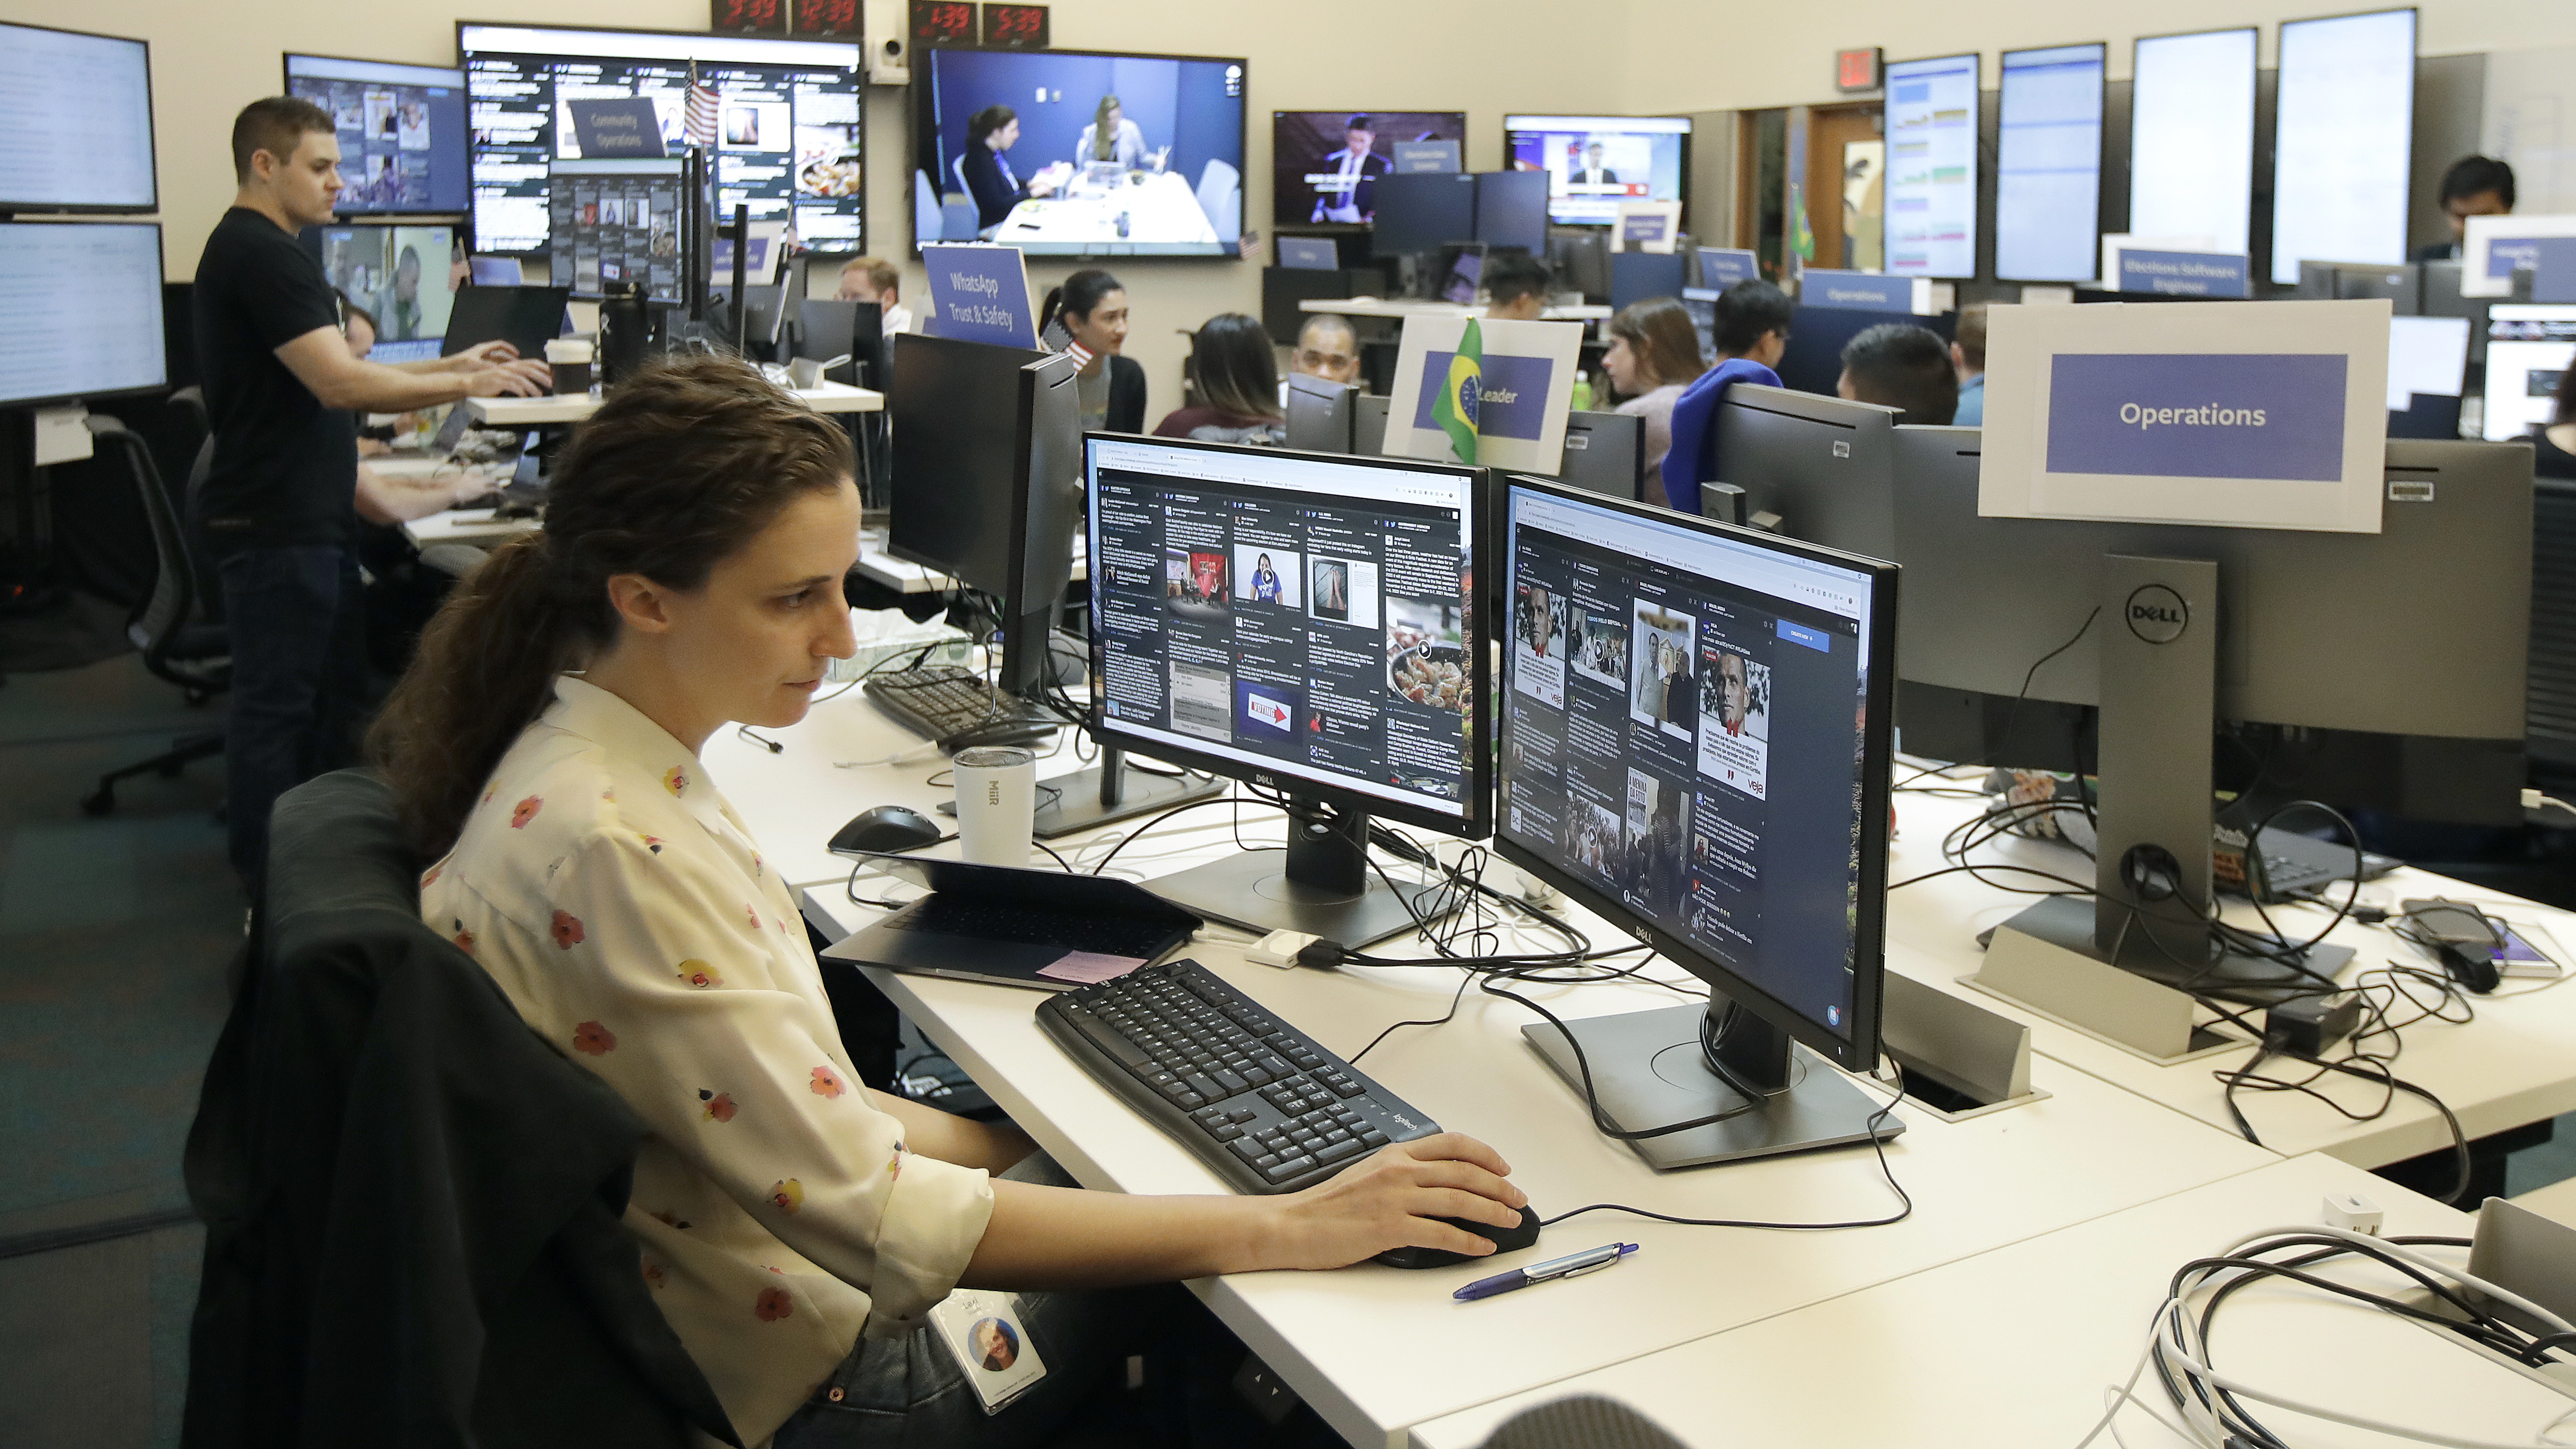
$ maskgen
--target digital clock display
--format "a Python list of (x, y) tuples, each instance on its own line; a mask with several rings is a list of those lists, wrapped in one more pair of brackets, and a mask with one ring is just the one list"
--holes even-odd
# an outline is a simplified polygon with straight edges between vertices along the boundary
[(719, 33), (776, 35), (786, 30), (784, 0), (711, 0), (710, 30)]
[(813, 36), (853, 36), (860, 32), (858, 0), (793, 0), (792, 34)]
[(977, 4), (959, 0), (911, 0), (910, 12), (912, 41), (919, 45), (972, 45), (976, 40), (979, 20)]
[(989, 3), (983, 5), (983, 44), (989, 48), (1020, 49), (1045, 49), (1048, 44), (1049, 13), (1046, 5)]

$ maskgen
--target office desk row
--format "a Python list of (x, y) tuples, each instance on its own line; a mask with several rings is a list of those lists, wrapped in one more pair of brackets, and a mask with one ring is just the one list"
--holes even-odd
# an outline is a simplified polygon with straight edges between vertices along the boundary
[[(2128, 1376), (2162, 1285), (2181, 1263), (2248, 1230), (2312, 1220), (2326, 1190), (2367, 1192), (2406, 1230), (2465, 1234), (2467, 1218), (2358, 1169), (2440, 1145), (2404, 1113), (2359, 1129), (2303, 1098), (2245, 1102), (2267, 1145), (2252, 1145), (2211, 1115), (2210, 1063), (2124, 1067), (2121, 1049), (1979, 994), (1977, 1003), (2033, 1023), (2032, 1099), (1953, 1120), (1909, 1100), (1885, 1160), (1915, 1208), (1896, 1225), (1826, 1232), (1685, 1227), (1604, 1211), (1555, 1225), (1519, 1256), (1447, 1269), (1243, 1274), (1191, 1285), (1266, 1362), (1352, 1444), (1474, 1445), (1517, 1406), (1565, 1392), (1600, 1392), (1638, 1404), (1692, 1444), (2073, 1442), (2100, 1412), (2102, 1385)], [(1592, 1127), (1579, 1100), (1521, 1040), (1529, 1011), (1468, 988), (1446, 1025), (1398, 1029), (1365, 1057), (1367, 1071), (1446, 1125), (1494, 1144), (1543, 1214), (1608, 1201), (1683, 1216), (1814, 1223), (1877, 1219), (1898, 1208), (1874, 1154), (1859, 1148), (1659, 1175)], [(879, 803), (930, 809), (947, 796), (937, 756), (855, 695), (819, 703), (776, 754), (720, 731), (703, 752), (712, 775), (828, 937), (876, 917), (867, 900), (911, 893), (830, 855), (823, 842), (848, 817)], [(1086, 1186), (1130, 1192), (1224, 1192), (1222, 1182), (1040, 1035), (1029, 992), (872, 972), (911, 1019)], [(2299, 1315), (2280, 1355), (2243, 1360), (2323, 1394), (2343, 1373), (2336, 1343), (2403, 1358), (2407, 1374), (2373, 1376), (2366, 1400), (2398, 1419), (2528, 1433), (2535, 1404), (2565, 1401), (2466, 1350), (2385, 1336), (2411, 1328), (2338, 1323), (2320, 1338), (2315, 1305), (2285, 1301), (2242, 1316)], [(2482, 1009), (2474, 1027), (2410, 1027), (2406, 1072), (2481, 1122), (2550, 1112), (2576, 1092), (2576, 1025), (2551, 991)], [(1245, 961), (1243, 933), (1211, 926), (1188, 954), (1339, 1052), (1354, 1053), (1393, 1022), (1441, 1016), (1463, 983), (1456, 967), (1279, 970)], [(1890, 968), (1952, 992), (1974, 961), (1973, 931), (2018, 900), (1962, 876), (1900, 889), (1891, 900)], [(1054, 844), (1079, 870), (1117, 850), (1110, 872), (1140, 878), (1284, 839), (1274, 810), (1204, 806), (1126, 841), (1132, 821)], [(1671, 964), (1654, 960), (1635, 980), (1516, 987), (1566, 1017), (1667, 1007), (1702, 990)], [(1642, 1250), (1612, 1270), (1468, 1305), (1449, 1290), (1500, 1268), (1624, 1239)], [(1903, 796), (1895, 880), (1926, 868), (1965, 802)], [(2483, 1048), (2488, 1036), (2562, 1044), (2554, 1054)], [(1566, 920), (1604, 946), (1619, 938), (1607, 924), (1570, 910)], [(1070, 732), (1041, 778), (1079, 767)], [(2421, 877), (2393, 882), (2404, 893), (2465, 888)], [(1548, 933), (1521, 929), (1505, 937), (1552, 950)], [(1379, 947), (1387, 955), (1422, 956), (1419, 942)]]
[[(467, 398), (462, 403), (481, 425), (497, 428), (524, 428), (565, 425), (585, 420), (600, 407), (599, 399), (585, 395), (549, 395), (538, 397)], [(793, 389), (791, 393), (818, 413), (834, 414), (878, 412), (884, 409), (884, 398), (880, 392), (823, 380), (810, 389)]]

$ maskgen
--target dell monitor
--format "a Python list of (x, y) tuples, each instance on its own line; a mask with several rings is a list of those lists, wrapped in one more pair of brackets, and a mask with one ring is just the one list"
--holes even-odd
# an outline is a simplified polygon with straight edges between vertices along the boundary
[(1092, 727), (1100, 740), (1273, 789), (1287, 796), (1290, 840), (1285, 852), (1253, 851), (1147, 883), (1151, 890), (1193, 911), (1257, 932), (1293, 928), (1356, 947), (1412, 928), (1436, 887), (1397, 886), (1371, 872), (1366, 854), (1372, 815), (1474, 840), (1489, 833), (1491, 801), (1487, 648), (1477, 628), (1473, 574), (1483, 520), (1481, 471), (1408, 459), (1335, 456), (1093, 433), (1085, 439), (1091, 574)]
[(149, 50), (145, 41), (0, 22), (0, 119), (0, 213), (148, 213), (158, 210)]
[[(1902, 674), (1906, 681), (2006, 698), (2100, 707), (2097, 904), (2055, 897), (2015, 924), (2026, 934), (2169, 984), (2266, 1004), (2316, 978), (2271, 959), (2223, 952), (2200, 913), (2211, 904), (2213, 719), (2455, 742), (2511, 761), (2489, 807), (2516, 819), (2532, 574), (2532, 456), (2523, 446), (2391, 439), (2386, 445), (2387, 496), (2381, 533), (2355, 533), (1994, 517), (1979, 515), (1980, 429), (1895, 428), (1897, 556), (1905, 571)], [(2329, 974), (2349, 951), (2320, 945), (2305, 960), (2306, 969)], [(2371, 620), (2371, 664), (2354, 656), (2352, 620)], [(2132, 621), (2142, 597), (2168, 612)]]
[(0, 330), (0, 408), (21, 408), (151, 391), (168, 385), (168, 359), (163, 314), (161, 227), (155, 223), (23, 222), (0, 226), (0, 295), (10, 299), (9, 324)]
[(1931, 316), (1806, 305), (1796, 306), (1784, 354), (1774, 369), (1788, 388), (1830, 397), (1835, 396), (1842, 371), (1841, 353), (1846, 345), (1861, 332), (1881, 324), (1915, 325), (1931, 329), (1947, 344), (1957, 323), (1955, 312)]
[(1463, 151), (1466, 125), (1465, 113), (1368, 110), (1273, 112), (1273, 225), (1281, 227), (1355, 227), (1369, 224), (1375, 215), (1377, 181), (1397, 171), (1396, 145), (1444, 141)]
[(1476, 175), (1475, 239), (1494, 248), (1515, 248), (1543, 258), (1548, 250), (1549, 179), (1541, 172), (1503, 171)]
[(314, 102), (332, 117), (345, 185), (334, 206), (342, 218), (408, 214), (466, 212), (470, 202), (467, 88), (463, 70), (288, 53), (283, 58), (286, 93)]
[(380, 223), (335, 224), (307, 229), (300, 235), (308, 250), (317, 256), (330, 283), (374, 319), (377, 339), (369, 360), (392, 365), (440, 358), (457, 295), (451, 280), (455, 233), (448, 225), (396, 225)]
[(1687, 257), (1679, 253), (1658, 253), (1639, 251), (1621, 251), (1609, 255), (1610, 271), (1609, 306), (1621, 311), (1638, 302), (1658, 297), (1679, 299), (1684, 291)]
[(864, 199), (859, 180), (863, 138), (861, 47), (853, 41), (460, 23), (456, 31), (472, 117), (472, 222), (476, 252), (544, 256), (552, 250), (555, 163), (604, 159), (585, 155), (572, 108), (580, 100), (635, 100), (650, 104), (664, 155), (678, 157), (689, 144), (689, 87), (692, 76), (717, 94), (715, 137), (709, 151), (724, 212), (745, 204), (754, 223), (791, 224), (805, 245), (824, 250), (864, 251)]
[(1688, 152), (1692, 123), (1688, 117), (1642, 117), (1506, 115), (1504, 145), (1506, 170), (1543, 174), (1548, 180), (1549, 220), (1557, 225), (1611, 225), (1623, 201), (1685, 201), (1689, 173)]
[(1292, 373), (1287, 379), (1286, 447), (1303, 451), (1345, 454), (1352, 453), (1357, 400), (1364, 390), (1355, 385), (1339, 383), (1301, 373)]
[(1476, 224), (1476, 177), (1461, 172), (1387, 176), (1379, 184), (1372, 247), (1373, 257), (1385, 259), (1438, 250), (1446, 245), (1473, 241)]
[(1575, 410), (1568, 415), (1560, 468), (1555, 480), (1584, 491), (1635, 503), (1641, 497), (1644, 418), (1639, 415), (1605, 411)]
[[(1729, 389), (1716, 414), (1715, 477), (1699, 481), (1741, 488), (1748, 522), (1795, 539), (1872, 558), (1895, 557), (1893, 432), (1901, 409), (1741, 382)], [(1718, 501), (1713, 496), (1703, 500), (1703, 509)]]
[[(1240, 59), (1042, 49), (994, 50), (932, 47), (916, 51), (912, 63), (914, 244), (989, 240), (1035, 257), (1140, 256), (1227, 258), (1238, 256), (1245, 220), (1247, 62)], [(994, 151), (971, 129), (975, 117), (997, 104), (1011, 107), (1017, 128), (1006, 151)], [(959, 200), (957, 227), (952, 231), (950, 197)]]
[(1530, 1026), (1524, 1034), (1599, 1111), (1652, 1164), (1662, 1169), (1866, 1141), (1901, 1130), (1879, 1100), (1805, 1055), (1863, 1074), (1879, 1055), (1897, 572), (1893, 566), (1511, 475), (1498, 486), (1500, 566), (1511, 618), (1503, 657), (1496, 837), (1500, 854), (1683, 968), (1711, 988), (1709, 1003), (1569, 1023), (1580, 1057), (1555, 1025)]

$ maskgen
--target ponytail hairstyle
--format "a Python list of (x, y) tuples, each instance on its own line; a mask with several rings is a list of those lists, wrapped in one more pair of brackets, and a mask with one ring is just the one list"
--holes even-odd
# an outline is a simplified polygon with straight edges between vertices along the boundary
[(736, 358), (703, 354), (657, 363), (617, 386), (563, 450), (550, 483), (544, 529), (505, 543), (451, 596), (423, 633), (414, 659), (369, 731), (368, 754), (389, 785), (408, 835), (425, 860), (448, 852), (492, 771), (525, 727), (550, 704), (556, 675), (582, 666), (615, 642), (620, 626), (606, 586), (612, 575), (640, 574), (662, 587), (683, 591), (701, 588), (718, 562), (748, 544), (798, 494), (834, 491), (855, 473), (849, 437), (838, 424), (809, 410)]
[[(1087, 319), (1108, 293), (1125, 290), (1122, 283), (1106, 269), (1086, 268), (1070, 274), (1061, 285), (1049, 290), (1043, 303), (1039, 326), (1041, 332), (1060, 318)], [(1070, 333), (1072, 323), (1068, 321), (1065, 329)]]
[(1086, 160), (1093, 161), (1109, 161), (1117, 158), (1117, 127), (1111, 123), (1110, 118), (1121, 111), (1120, 99), (1114, 94), (1104, 94), (1096, 105), (1093, 125), (1094, 135), (1092, 153)]

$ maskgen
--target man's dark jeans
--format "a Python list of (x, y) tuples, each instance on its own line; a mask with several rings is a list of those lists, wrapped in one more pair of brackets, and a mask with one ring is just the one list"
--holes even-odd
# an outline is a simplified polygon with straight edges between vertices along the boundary
[(218, 567), (232, 648), (233, 672), (226, 739), (229, 854), (233, 868), (255, 898), (263, 880), (271, 809), (277, 797), (301, 782), (352, 762), (366, 695), (367, 667), (359, 567), (353, 553), (340, 545), (248, 547), (224, 556)]

